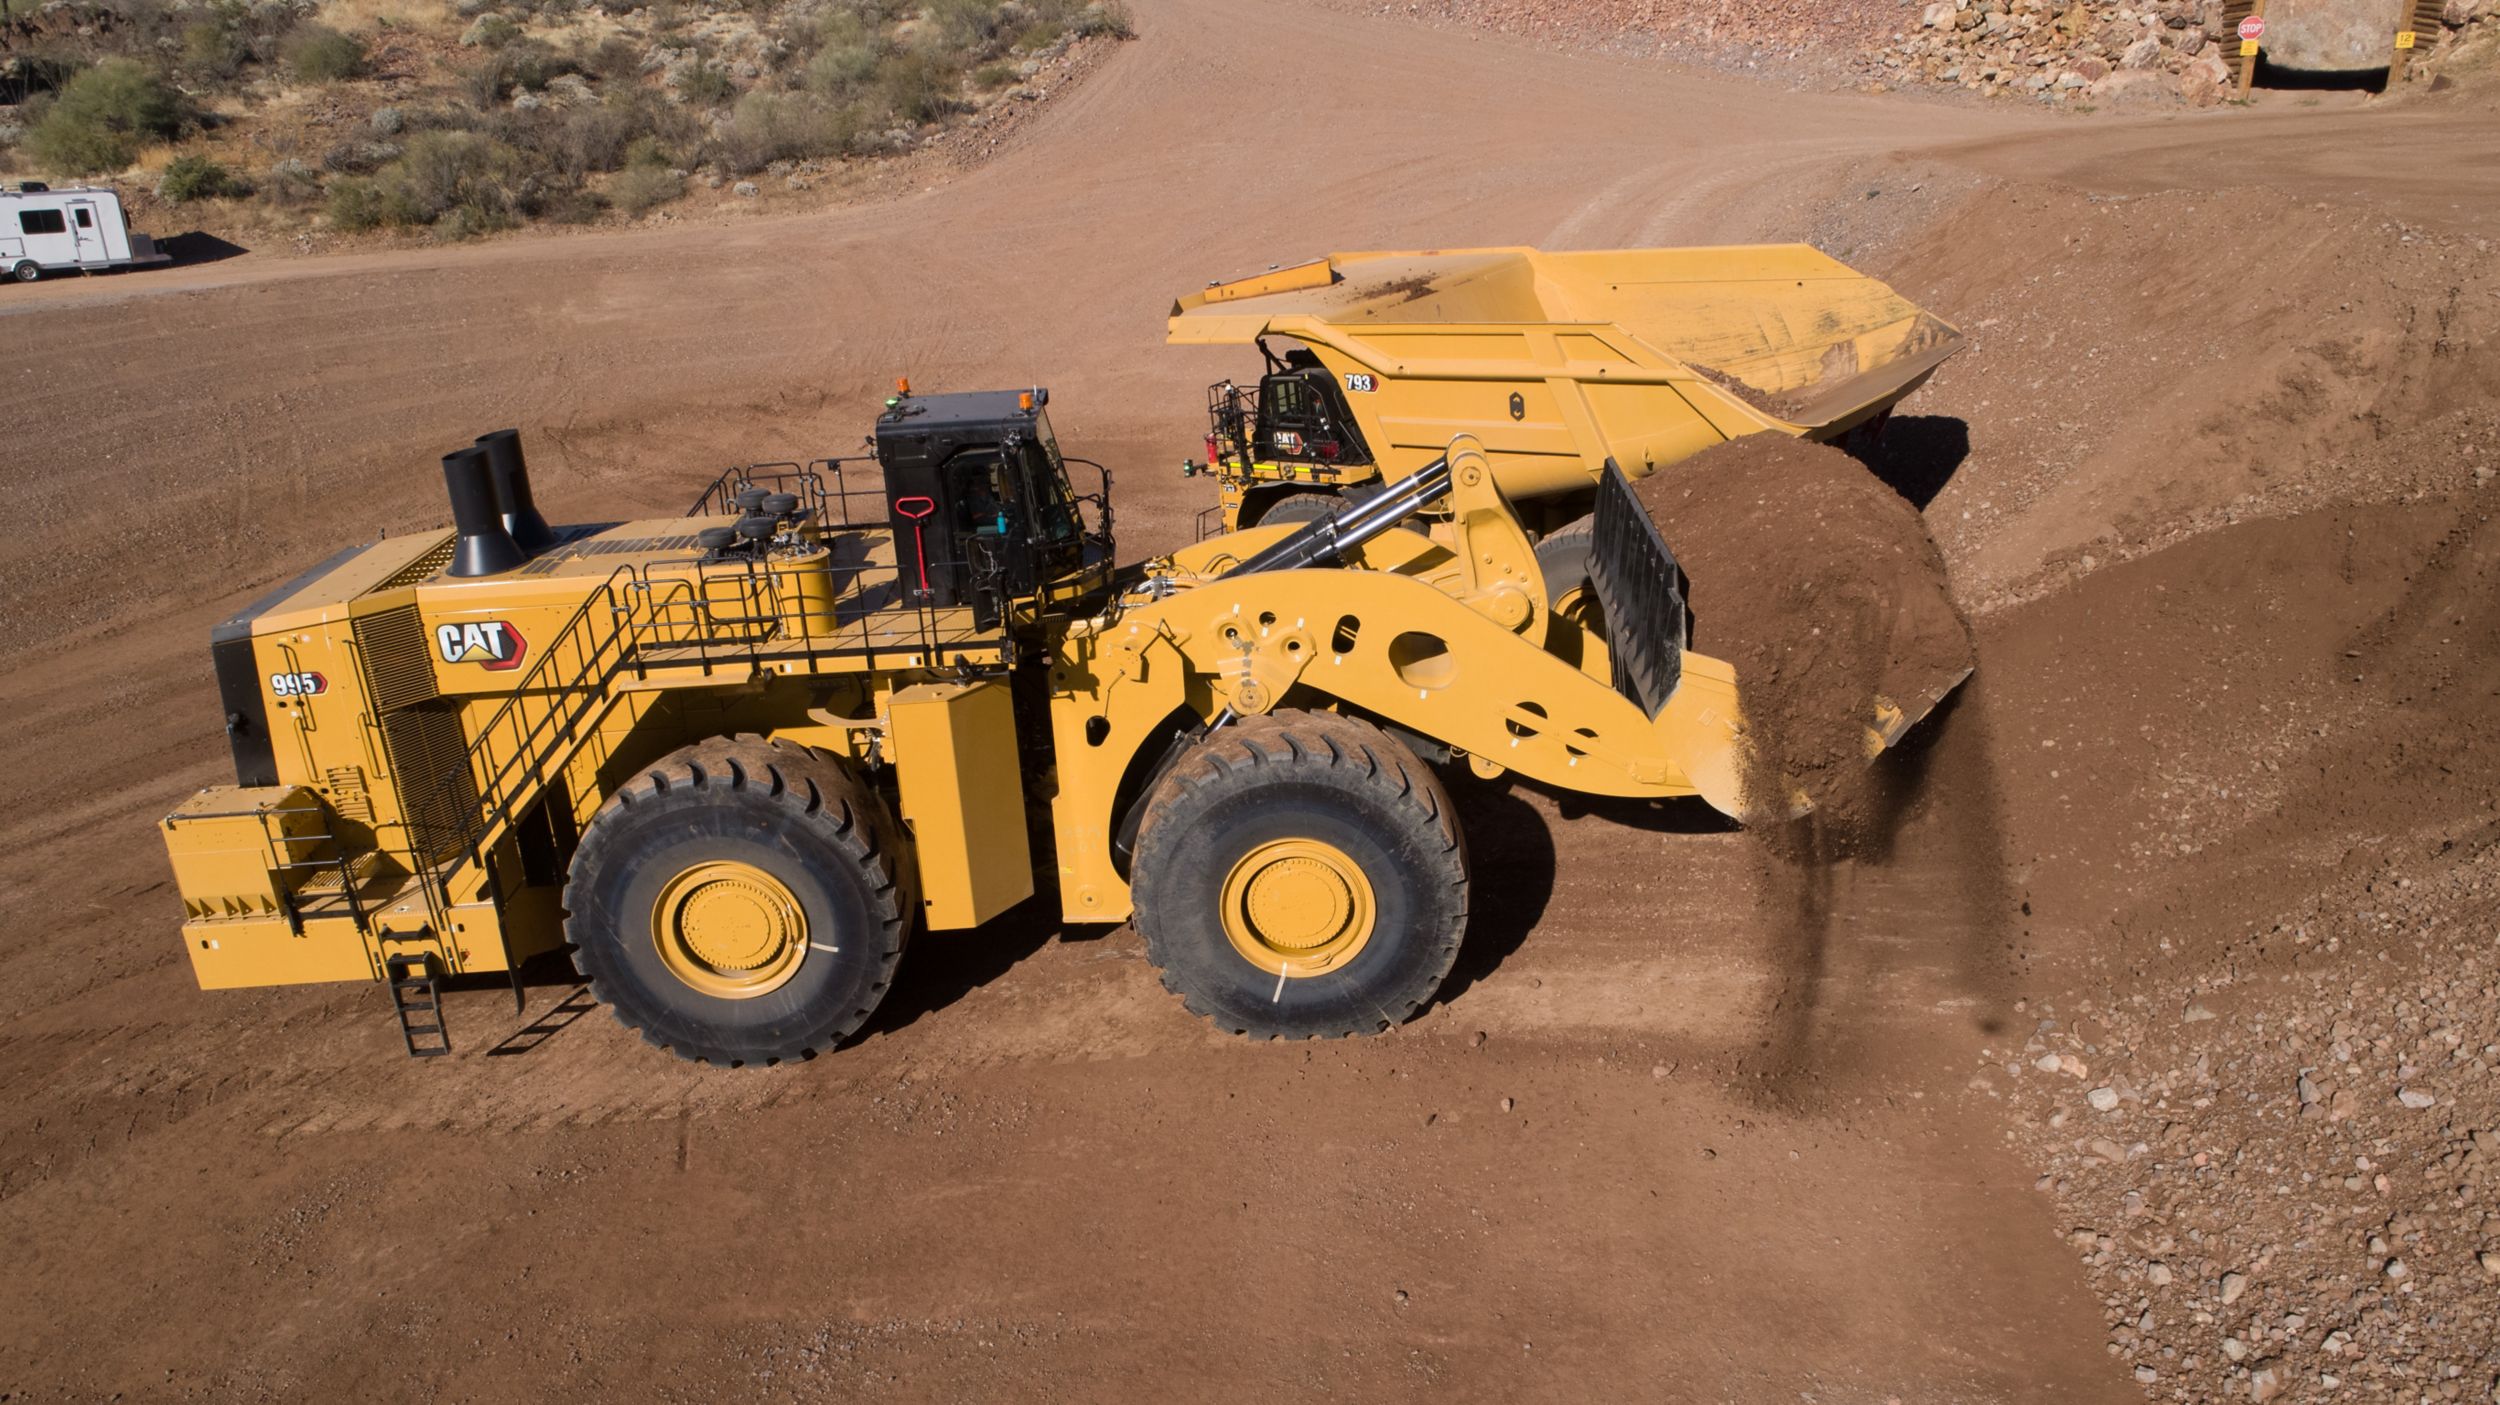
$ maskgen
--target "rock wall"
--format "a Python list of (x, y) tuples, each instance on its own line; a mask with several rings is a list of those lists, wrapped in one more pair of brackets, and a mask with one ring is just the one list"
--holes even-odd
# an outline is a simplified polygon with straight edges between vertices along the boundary
[[(2048, 102), (2174, 99), (2209, 105), (2230, 95), (2237, 79), (2237, 40), (2226, 27), (2224, 0), (2146, 0), (2142, 3), (2092, 3), (2088, 0), (1933, 0), (1920, 9), (1917, 28), (1878, 45), (1870, 56), (1880, 77), (1907, 85), (1942, 85)], [(2330, 72), (2366, 71), (2386, 67), (2401, 0), (2273, 0), (2269, 7), (2268, 56), (2272, 64)], [(2449, 0), (2446, 35), (2426, 37), (2430, 58), (2456, 33), (2488, 17), (2497, 0)]]

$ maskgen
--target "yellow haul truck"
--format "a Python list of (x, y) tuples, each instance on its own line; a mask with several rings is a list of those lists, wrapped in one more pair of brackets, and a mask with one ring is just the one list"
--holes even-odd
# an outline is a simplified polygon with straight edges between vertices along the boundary
[[(1806, 245), (1549, 253), (1526, 248), (1345, 253), (1204, 289), (1174, 304), (1167, 337), (1172, 344), (1256, 344), (1267, 366), (1254, 388), (1224, 380), (1210, 389), (1205, 459), (1183, 467), (1218, 479), (1222, 529), (1317, 519), (1434, 459), (1456, 434), (1474, 435), (1537, 531), (1583, 516), (1600, 469), (1610, 459), (1635, 478), (1731, 438), (1767, 431), (1827, 441), (1879, 432), (1884, 416), (1964, 343), (1959, 333), (1886, 287)], [(1279, 354), (1269, 338), (1299, 343)]]
[[(1505, 461), (1463, 435), (1370, 500), (1325, 520), (1232, 533), (1141, 564), (1115, 566), (1109, 492), (1077, 493), (1038, 391), (896, 396), (876, 422), (873, 460), (733, 470), (683, 518), (548, 528), (534, 507), (517, 437), (505, 430), (444, 458), (455, 527), (348, 550), (217, 627), (210, 645), (238, 779), (190, 798), (161, 823), (186, 912), (181, 938), (204, 988), (358, 979), (386, 984), (411, 1053), (447, 1052), (438, 983), (563, 949), (621, 1021), (683, 1057), (766, 1064), (831, 1049), (875, 1010), (911, 935), (972, 929), (1043, 890), (1069, 923), (1135, 922), (1167, 987), (1227, 1030), (1277, 1038), (1373, 1033), (1415, 1013), (1450, 971), (1467, 920), (1470, 871), (1440, 767), (1612, 796), (1692, 796), (1741, 816), (1739, 697), (1730, 667), (1691, 650), (1677, 564), (1618, 471), (1597, 476), (1588, 593), (1612, 616), (1612, 649), (1561, 648), (1546, 581), (1504, 485)], [(1868, 728), (1876, 750), (1934, 705), (1934, 697), (1882, 702)], [(1430, 536), (1400, 525), (1433, 510)]]

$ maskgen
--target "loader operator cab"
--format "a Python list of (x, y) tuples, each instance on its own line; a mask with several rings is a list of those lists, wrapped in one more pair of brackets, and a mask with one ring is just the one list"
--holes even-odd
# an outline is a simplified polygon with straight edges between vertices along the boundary
[(1036, 390), (895, 396), (877, 422), (874, 444), (884, 477), (903, 592), (913, 603), (936, 607), (970, 606), (984, 629), (996, 625), (1010, 601), (1031, 597), (1110, 558), (1108, 531), (1088, 533), (1046, 412), (1048, 392)]

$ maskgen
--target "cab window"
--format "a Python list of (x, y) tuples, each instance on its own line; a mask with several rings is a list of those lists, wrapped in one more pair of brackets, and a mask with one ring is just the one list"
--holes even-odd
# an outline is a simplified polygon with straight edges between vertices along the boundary
[(966, 535), (996, 537), (1012, 536), (1020, 514), (1020, 490), (1003, 457), (994, 449), (978, 449), (960, 455), (948, 465), (957, 530)]

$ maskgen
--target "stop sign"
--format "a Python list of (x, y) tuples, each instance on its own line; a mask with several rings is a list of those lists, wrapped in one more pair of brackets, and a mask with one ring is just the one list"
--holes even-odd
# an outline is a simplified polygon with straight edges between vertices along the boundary
[(2254, 42), (2261, 39), (2266, 27), (2266, 22), (2262, 16), (2253, 15), (2241, 21), (2238, 27), (2238, 35), (2242, 40)]

